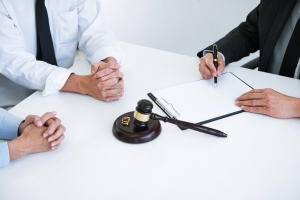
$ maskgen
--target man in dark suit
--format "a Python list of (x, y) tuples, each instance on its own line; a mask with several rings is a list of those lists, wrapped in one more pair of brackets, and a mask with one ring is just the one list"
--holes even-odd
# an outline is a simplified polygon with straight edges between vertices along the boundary
[[(300, 2), (296, 0), (261, 0), (261, 3), (253, 10), (248, 15), (246, 21), (242, 23), (230, 32), (223, 38), (216, 42), (220, 53), (218, 56), (218, 71), (214, 68), (212, 53), (211, 55), (212, 45), (206, 48), (197, 54), (200, 58), (199, 71), (204, 79), (209, 79), (216, 76), (220, 76), (224, 69), (226, 64), (237, 61), (253, 52), (260, 50), (260, 57), (258, 70), (261, 71), (299, 79), (300, 71), (300, 22), (299, 18), (300, 14)], [(300, 99), (284, 95), (271, 89), (262, 89), (258, 90), (253, 90), (237, 98), (235, 104), (246, 111), (264, 114), (278, 118), (289, 118), (300, 117)]]

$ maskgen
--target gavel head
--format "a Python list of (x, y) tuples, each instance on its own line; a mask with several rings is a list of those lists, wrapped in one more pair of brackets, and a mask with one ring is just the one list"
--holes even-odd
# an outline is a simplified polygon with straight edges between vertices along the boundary
[(136, 109), (134, 113), (134, 118), (133, 122), (136, 126), (140, 127), (144, 127), (148, 126), (148, 121), (150, 120), (150, 116), (152, 112), (153, 106), (153, 105), (149, 100), (143, 99), (138, 102), (137, 105)]

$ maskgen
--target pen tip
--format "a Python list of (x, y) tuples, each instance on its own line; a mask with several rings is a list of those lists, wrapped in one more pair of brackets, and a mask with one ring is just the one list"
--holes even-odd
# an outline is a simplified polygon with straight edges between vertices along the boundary
[(215, 82), (214, 85), (215, 89), (217, 86), (217, 84)]
[(224, 137), (227, 137), (227, 134), (226, 133), (222, 133), (223, 138)]

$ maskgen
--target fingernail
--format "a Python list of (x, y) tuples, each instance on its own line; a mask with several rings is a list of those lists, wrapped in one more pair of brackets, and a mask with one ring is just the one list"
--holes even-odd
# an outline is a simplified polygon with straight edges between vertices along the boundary
[(49, 139), (48, 137), (48, 140), (49, 142), (53, 140), (54, 139), (50, 137)]
[(218, 75), (219, 76), (221, 76), (221, 72), (219, 70)]
[(57, 148), (55, 147), (50, 148), (53, 150), (54, 150)]
[(54, 147), (56, 145), (53, 141), (53, 143), (51, 143), (51, 146)]
[(91, 74), (94, 74), (95, 71), (93, 70), (92, 69)]
[(42, 126), (43, 125), (41, 121), (37, 121), (37, 125), (40, 126)]
[(242, 109), (244, 109), (244, 106), (241, 106)]
[(98, 83), (98, 87), (102, 87), (102, 84), (100, 83)]
[(48, 134), (43, 134), (43, 137), (46, 137), (44, 138), (48, 137)]
[(105, 100), (108, 102), (111, 100), (108, 98)]
[(55, 116), (57, 113), (56, 111), (52, 111), (52, 112)]

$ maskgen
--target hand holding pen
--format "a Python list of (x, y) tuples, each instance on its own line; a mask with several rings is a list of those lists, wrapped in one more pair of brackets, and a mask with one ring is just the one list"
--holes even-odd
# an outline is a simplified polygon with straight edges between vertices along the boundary
[(215, 66), (214, 67), (213, 58), (213, 54), (211, 53), (207, 53), (201, 58), (200, 59), (199, 70), (201, 74), (204, 79), (210, 79), (213, 77), (221, 76), (221, 73), (224, 71), (225, 67), (225, 63), (222, 56), (219, 53), (218, 55), (217, 62), (218, 60), (218, 65), (217, 70)]

